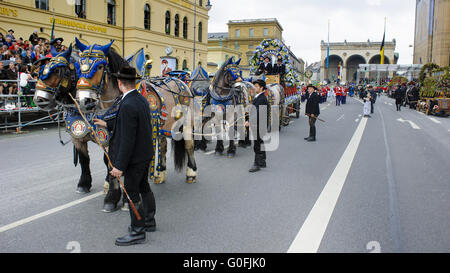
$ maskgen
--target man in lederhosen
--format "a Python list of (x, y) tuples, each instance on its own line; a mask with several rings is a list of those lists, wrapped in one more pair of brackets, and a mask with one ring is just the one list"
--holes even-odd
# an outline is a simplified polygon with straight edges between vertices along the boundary
[(317, 92), (317, 88), (312, 85), (307, 86), (309, 96), (308, 97), (306, 107), (306, 114), (309, 118), (310, 132), (310, 136), (304, 139), (310, 142), (315, 142), (316, 140), (316, 126), (315, 126), (317, 119), (320, 114), (320, 105), (319, 107), (320, 100), (320, 96)]
[(118, 178), (124, 176), (124, 186), (142, 219), (138, 220), (132, 209), (130, 209), (131, 224), (129, 228), (129, 234), (116, 240), (116, 245), (121, 246), (128, 246), (136, 244), (144, 243), (146, 238), (146, 232), (151, 232), (156, 230), (155, 214), (156, 210), (155, 198), (148, 182), (149, 167), (154, 154), (152, 136), (150, 108), (147, 101), (135, 88), (135, 82), (138, 77), (134, 68), (126, 66), (120, 69), (120, 73), (112, 74), (117, 78), (118, 86), (123, 96), (117, 116), (114, 120), (106, 122), (99, 120), (94, 120), (96, 125), (106, 127), (113, 132), (111, 139), (109, 154), (114, 168), (110, 173), (113, 177)]

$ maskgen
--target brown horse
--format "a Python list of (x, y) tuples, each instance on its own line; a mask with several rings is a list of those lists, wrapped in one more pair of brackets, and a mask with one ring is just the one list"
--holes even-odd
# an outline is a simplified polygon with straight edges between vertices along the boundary
[(166, 182), (167, 170), (166, 157), (168, 142), (168, 138), (172, 138), (172, 144), (174, 155), (175, 170), (180, 171), (184, 167), (187, 156), (186, 182), (190, 184), (195, 183), (197, 178), (197, 167), (194, 155), (194, 139), (193, 135), (194, 115), (194, 98), (193, 94), (187, 85), (179, 79), (173, 78), (164, 78), (162, 79), (154, 79), (141, 82), (140, 87), (141, 94), (149, 101), (150, 107), (153, 114), (152, 121), (155, 128), (154, 136), (157, 136), (155, 146), (159, 158), (154, 163), (150, 171), (155, 184), (161, 184)]

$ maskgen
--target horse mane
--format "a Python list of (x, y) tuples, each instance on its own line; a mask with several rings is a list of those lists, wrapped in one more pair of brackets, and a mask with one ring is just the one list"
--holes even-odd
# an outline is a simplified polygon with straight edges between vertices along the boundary
[[(119, 72), (121, 67), (125, 66), (129, 66), (128, 62), (124, 59), (112, 48), (111, 48), (107, 56), (108, 60), (108, 64), (110, 73), (117, 73)], [(118, 89), (118, 84), (116, 80), (113, 80), (112, 83), (114, 88)]]

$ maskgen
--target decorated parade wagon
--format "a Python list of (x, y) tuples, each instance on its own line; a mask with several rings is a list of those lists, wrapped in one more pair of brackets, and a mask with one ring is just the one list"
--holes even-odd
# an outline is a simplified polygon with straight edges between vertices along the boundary
[(420, 91), (420, 99), (416, 109), (427, 114), (427, 115), (446, 116), (450, 115), (450, 91), (448, 83), (449, 81), (449, 67), (445, 67), (441, 68), (435, 64), (426, 64), (422, 69), (420, 79), (421, 88)]
[[(282, 123), (284, 126), (289, 125), (290, 115), (294, 113), (297, 119), (300, 115), (301, 95), (301, 91), (297, 88), (300, 86), (300, 79), (299, 75), (295, 70), (290, 60), (289, 51), (287, 47), (282, 42), (277, 39), (266, 39), (255, 49), (254, 54), (250, 61), (251, 74), (264, 79), (268, 85), (280, 85), (284, 88), (283, 108), (282, 113), (284, 113)], [(266, 57), (270, 59), (272, 64), (281, 61), (282, 65), (284, 71), (278, 71), (274, 73), (268, 73), (259, 74), (258, 69)], [(273, 104), (273, 97), (270, 93), (270, 87), (267, 95), (271, 104)]]

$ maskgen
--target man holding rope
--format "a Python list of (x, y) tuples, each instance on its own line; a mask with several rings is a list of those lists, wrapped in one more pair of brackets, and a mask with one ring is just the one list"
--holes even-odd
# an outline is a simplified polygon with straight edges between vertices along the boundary
[(110, 149), (109, 153), (114, 167), (109, 174), (116, 178), (125, 177), (125, 181), (124, 186), (132, 202), (134, 203), (138, 213), (144, 216), (140, 220), (134, 212), (130, 209), (131, 225), (129, 228), (129, 234), (116, 240), (116, 245), (121, 246), (127, 246), (144, 243), (146, 238), (146, 232), (150, 232), (155, 231), (156, 227), (155, 217), (156, 208), (155, 199), (150, 187), (148, 180), (149, 167), (154, 153), (152, 143), (151, 117), (149, 104), (143, 96), (141, 96), (135, 88), (135, 82), (138, 78), (135, 69), (130, 67), (123, 67), (118, 74), (113, 74), (117, 79), (119, 89), (123, 95), (119, 110), (116, 119), (106, 122), (101, 120), (95, 119), (95, 124), (107, 128), (113, 132), (111, 139)]

